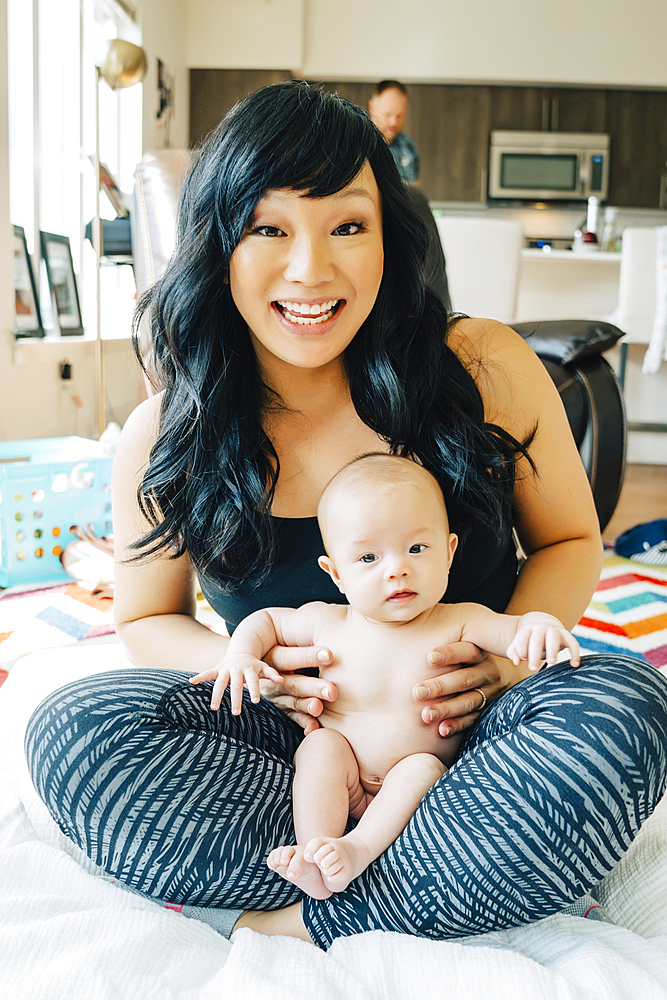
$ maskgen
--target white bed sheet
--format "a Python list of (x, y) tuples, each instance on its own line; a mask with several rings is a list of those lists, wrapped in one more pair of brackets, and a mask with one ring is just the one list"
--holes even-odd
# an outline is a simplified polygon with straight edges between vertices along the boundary
[(377, 931), (336, 942), (327, 953), (292, 938), (265, 938), (248, 930), (237, 932), (230, 943), (206, 926), (111, 885), (60, 832), (33, 790), (22, 755), (23, 730), (33, 709), (49, 691), (79, 676), (129, 665), (117, 645), (85, 649), (63, 649), (33, 654), (18, 663), (0, 691), (0, 996), (5, 1000), (130, 1000), (363, 1000), (608, 1000), (667, 1000), (667, 799), (644, 826), (632, 848), (596, 892), (615, 925), (559, 915), (529, 926), (450, 942), (437, 942)]

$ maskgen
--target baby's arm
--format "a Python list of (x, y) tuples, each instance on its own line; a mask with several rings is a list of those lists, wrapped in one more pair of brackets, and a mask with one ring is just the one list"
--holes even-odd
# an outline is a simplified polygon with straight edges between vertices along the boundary
[(556, 617), (542, 612), (532, 612), (519, 616), (498, 614), (480, 605), (462, 605), (464, 620), (461, 638), (472, 642), (495, 655), (506, 656), (518, 665), (522, 660), (528, 660), (529, 668), (534, 671), (539, 669), (544, 658), (550, 666), (556, 662), (558, 652), (563, 649), (570, 650), (572, 666), (578, 666), (580, 662), (578, 642)]
[(237, 715), (241, 713), (243, 688), (246, 683), (253, 703), (260, 701), (259, 678), (267, 678), (277, 683), (282, 683), (282, 675), (263, 661), (263, 657), (276, 645), (308, 646), (313, 644), (318, 616), (316, 612), (318, 605), (310, 604), (298, 609), (288, 608), (273, 608), (260, 610), (246, 617), (236, 628), (230, 640), (225, 657), (219, 664), (190, 678), (193, 684), (211, 680), (215, 680), (210, 707), (215, 710), (219, 708), (224, 691), (229, 683), (233, 714)]

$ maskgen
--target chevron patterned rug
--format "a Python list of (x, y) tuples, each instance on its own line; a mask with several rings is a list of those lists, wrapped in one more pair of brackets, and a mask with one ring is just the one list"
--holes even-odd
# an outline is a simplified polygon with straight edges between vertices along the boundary
[(645, 564), (618, 556), (612, 551), (607, 551), (598, 587), (586, 612), (573, 632), (581, 644), (582, 652), (621, 652), (642, 659), (667, 673), (667, 568)]

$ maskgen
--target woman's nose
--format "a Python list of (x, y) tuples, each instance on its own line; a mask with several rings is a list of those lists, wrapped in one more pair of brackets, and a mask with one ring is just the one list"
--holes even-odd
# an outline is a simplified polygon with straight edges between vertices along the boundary
[(289, 250), (289, 254), (284, 273), (286, 280), (295, 282), (312, 287), (331, 281), (335, 275), (335, 270), (332, 258), (326, 240), (304, 236), (294, 240)]

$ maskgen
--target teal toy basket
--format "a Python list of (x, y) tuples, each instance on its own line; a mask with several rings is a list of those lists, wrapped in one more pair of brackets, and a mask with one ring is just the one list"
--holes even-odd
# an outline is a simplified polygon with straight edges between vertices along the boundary
[(71, 579), (62, 568), (60, 556), (67, 544), (75, 539), (74, 527), (89, 525), (98, 536), (112, 533), (111, 494), (111, 476), (112, 460), (104, 447), (94, 440), (72, 436), (66, 437), (0, 442), (0, 587)]

